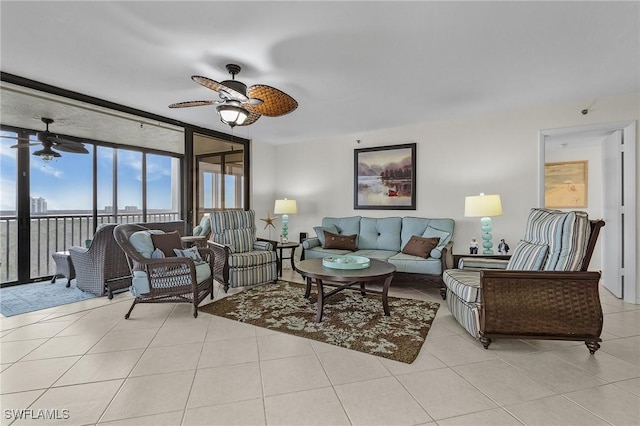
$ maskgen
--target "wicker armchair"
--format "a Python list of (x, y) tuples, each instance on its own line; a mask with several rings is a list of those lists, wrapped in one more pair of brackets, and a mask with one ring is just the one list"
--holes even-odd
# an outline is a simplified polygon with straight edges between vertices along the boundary
[(74, 246), (70, 247), (69, 251), (76, 274), (76, 284), (79, 289), (101, 296), (107, 292), (110, 300), (113, 296), (113, 291), (126, 288), (131, 285), (131, 274), (124, 253), (116, 242), (113, 235), (116, 224), (106, 224), (100, 226), (96, 232), (89, 248)]
[(255, 212), (251, 210), (227, 210), (211, 212), (211, 224), (212, 230), (208, 246), (214, 251), (214, 278), (223, 285), (225, 293), (231, 287), (239, 287), (255, 285), (270, 282), (277, 282), (278, 276), (278, 258), (275, 250), (277, 245), (275, 241), (256, 238), (255, 219)]
[(124, 317), (128, 319), (135, 305), (139, 303), (166, 303), (185, 302), (193, 304), (193, 316), (197, 317), (199, 303), (209, 295), (213, 300), (213, 278), (212, 274), (213, 258), (211, 250), (207, 248), (199, 248), (198, 251), (205, 263), (201, 265), (196, 265), (193, 259), (183, 257), (149, 258), (142, 255), (130, 242), (130, 237), (136, 232), (150, 229), (134, 224), (121, 224), (114, 229), (114, 238), (126, 256), (127, 262), (133, 276), (133, 283), (132, 287), (135, 297), (130, 309)]
[[(444, 272), (443, 278), (447, 288), (447, 302), (452, 314), (466, 330), (488, 348), (494, 338), (540, 339), (584, 341), (591, 354), (598, 350), (603, 323), (603, 314), (599, 296), (600, 272), (586, 272), (600, 231), (605, 222), (601, 220), (589, 221), (585, 213), (582, 217), (583, 229), (568, 235), (569, 227), (560, 225), (561, 231), (549, 231), (557, 239), (551, 243), (564, 246), (561, 250), (553, 251), (568, 260), (564, 265), (560, 259), (555, 266), (549, 263), (550, 254), (545, 258), (540, 256), (546, 270), (514, 270), (475, 268), (482, 263), (480, 258), (471, 262), (471, 268), (453, 269)], [(528, 226), (537, 226), (532, 218), (537, 214), (545, 214), (545, 209), (532, 209)], [(580, 252), (578, 245), (584, 250), (574, 257), (571, 251), (571, 247)], [(576, 234), (584, 234), (584, 244), (576, 242), (581, 240)], [(501, 261), (490, 260), (494, 267)]]

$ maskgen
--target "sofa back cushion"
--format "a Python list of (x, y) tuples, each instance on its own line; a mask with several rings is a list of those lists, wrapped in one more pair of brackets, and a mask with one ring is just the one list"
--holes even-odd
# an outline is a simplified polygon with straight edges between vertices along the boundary
[(334, 217), (324, 217), (321, 223), (323, 227), (335, 226), (339, 234), (354, 235), (358, 235), (360, 232), (360, 226), (361, 216), (353, 216), (349, 217), (342, 217), (338, 218)]
[[(439, 247), (443, 247), (452, 239), (454, 228), (454, 223), (453, 219), (433, 219), (407, 216), (402, 218), (401, 247), (404, 247), (414, 235), (427, 238), (432, 237), (436, 237), (440, 238)], [(426, 235), (427, 228), (431, 228), (429, 230)], [(443, 236), (443, 232), (449, 234)], [(442, 232), (433, 231), (438, 230)]]
[(556, 210), (533, 208), (530, 212), (523, 240), (529, 243), (548, 246), (548, 254), (542, 269), (550, 271), (579, 271), (587, 249), (590, 232), (590, 225), (587, 213), (578, 211), (565, 212)]
[(402, 218), (398, 217), (374, 218), (363, 217), (360, 221), (360, 230), (357, 243), (358, 249), (365, 250), (375, 250), (380, 249), (392, 251), (401, 251), (401, 234)]

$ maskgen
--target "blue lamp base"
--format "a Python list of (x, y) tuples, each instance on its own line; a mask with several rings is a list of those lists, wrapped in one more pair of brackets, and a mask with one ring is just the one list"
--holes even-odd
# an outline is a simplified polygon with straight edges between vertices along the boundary
[(482, 232), (482, 238), (483, 242), (482, 245), (484, 249), (482, 254), (489, 255), (494, 254), (493, 248), (492, 235), (492, 218), (488, 217), (481, 218)]
[(289, 216), (287, 214), (283, 214), (282, 217), (282, 235), (281, 242), (284, 243), (288, 242), (288, 220)]

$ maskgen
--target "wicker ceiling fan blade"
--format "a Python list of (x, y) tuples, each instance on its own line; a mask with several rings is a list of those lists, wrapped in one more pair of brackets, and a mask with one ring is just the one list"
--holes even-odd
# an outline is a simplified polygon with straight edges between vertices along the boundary
[(234, 89), (216, 81), (205, 77), (195, 75), (191, 77), (193, 81), (205, 87), (227, 96), (229, 98), (244, 102), (248, 101), (247, 96)]
[(50, 137), (49, 140), (52, 144), (54, 148), (60, 151), (74, 153), (80, 153), (85, 154), (89, 153), (89, 152), (82, 143), (61, 138), (57, 137)]
[(251, 108), (262, 115), (273, 117), (284, 115), (289, 113), (296, 109), (298, 105), (297, 101), (289, 95), (278, 89), (265, 85), (253, 85), (247, 89), (247, 95), (251, 98), (257, 98), (264, 102), (260, 105), (252, 105)]
[(218, 101), (185, 101), (187, 102), (182, 102), (174, 103), (169, 105), (169, 108), (182, 108), (189, 107), (204, 106), (217, 104), (222, 102)]

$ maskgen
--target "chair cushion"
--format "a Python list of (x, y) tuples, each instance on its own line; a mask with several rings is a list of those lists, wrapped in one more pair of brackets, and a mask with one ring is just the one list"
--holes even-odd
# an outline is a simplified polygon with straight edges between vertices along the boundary
[(228, 263), (230, 268), (243, 268), (252, 267), (269, 263), (277, 262), (277, 255), (275, 251), (247, 251), (249, 252), (238, 253), (234, 253), (229, 256)]
[(214, 212), (210, 215), (211, 221), (211, 225), (213, 234), (222, 234), (225, 230), (232, 229), (242, 229), (249, 228), (253, 229), (255, 234), (255, 212), (252, 210), (242, 211), (244, 210), (227, 210)]
[(241, 253), (249, 251), (252, 249), (255, 238), (255, 234), (251, 228), (243, 228), (241, 229), (228, 229), (223, 232), (224, 243), (232, 247), (232, 252), (237, 253)]
[(327, 226), (317, 226), (313, 228), (316, 233), (318, 239), (320, 243), (320, 245), (324, 247), (325, 243), (324, 230), (325, 232), (325, 230), (334, 234), (338, 234), (339, 233), (337, 227), (334, 225), (329, 225)]
[(590, 225), (587, 213), (576, 211), (565, 212), (554, 210), (534, 208), (530, 212), (523, 240), (533, 244), (546, 245), (550, 248), (542, 270), (559, 271), (575, 271), (579, 270), (586, 252), (590, 231)]
[(357, 251), (356, 241), (357, 235), (343, 235), (331, 233), (325, 230), (323, 231), (325, 239), (325, 243), (324, 248), (331, 249), (343, 249), (353, 251)]
[(190, 247), (190, 248), (182, 250), (183, 249), (174, 249), (175, 256), (180, 257), (184, 257), (193, 259), (196, 264), (197, 265), (204, 262), (200, 255), (200, 254), (197, 247)]
[[(134, 270), (133, 273), (131, 292), (134, 296), (136, 296), (144, 294), (149, 293), (150, 289), (147, 274), (145, 271), (139, 270)], [(207, 262), (195, 266), (197, 283), (200, 283), (207, 279), (211, 276), (211, 268)]]
[(548, 251), (548, 245), (543, 245), (530, 243), (526, 241), (521, 240), (517, 246), (506, 267), (507, 270), (541, 270), (545, 260), (546, 260)]
[(144, 257), (151, 258), (153, 252), (155, 248), (153, 242), (151, 238), (151, 234), (160, 234), (164, 231), (156, 230), (143, 230), (135, 232), (129, 237), (129, 241), (136, 251), (140, 253)]
[(435, 237), (427, 238), (416, 236), (412, 236), (408, 243), (404, 247), (402, 250), (402, 253), (408, 254), (425, 258), (431, 257), (430, 256), (431, 251), (437, 246), (439, 242), (439, 238)]
[(480, 271), (476, 270), (460, 269), (448, 269), (443, 274), (443, 280), (447, 288), (463, 301), (471, 303), (478, 303), (481, 301), (480, 282)]
[(166, 257), (175, 257), (174, 249), (182, 249), (182, 245), (179, 233), (176, 231), (173, 232), (157, 234), (151, 234), (151, 239), (155, 248), (160, 249), (164, 253)]

